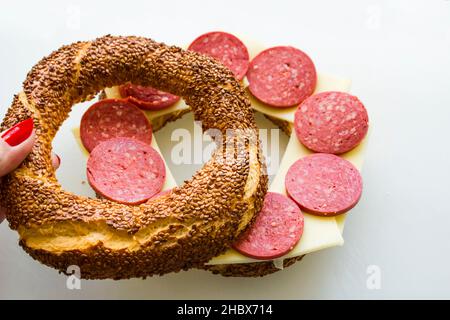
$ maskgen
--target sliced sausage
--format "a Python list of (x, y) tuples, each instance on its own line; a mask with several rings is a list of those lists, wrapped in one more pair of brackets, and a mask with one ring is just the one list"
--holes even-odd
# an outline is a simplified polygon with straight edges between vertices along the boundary
[(293, 249), (300, 239), (303, 232), (304, 224), (304, 217), (296, 203), (287, 197), (278, 193), (268, 192), (265, 197), (263, 207), (259, 213), (254, 223), (233, 246), (236, 250), (247, 256), (257, 259), (274, 259), (284, 255)]
[(135, 104), (142, 109), (149, 110), (158, 110), (163, 109), (169, 107), (173, 105), (181, 99), (179, 97), (170, 93), (159, 90), (152, 87), (146, 87), (129, 83), (119, 86), (119, 91), (122, 98), (126, 98), (131, 102)]
[(313, 93), (316, 87), (317, 77), (315, 67), (311, 59), (302, 51), (293, 47), (285, 46), (278, 46), (263, 51), (256, 56), (251, 62), (246, 76), (249, 83), (249, 90), (256, 98), (265, 103), (274, 107), (289, 107), (299, 104)]
[(335, 155), (319, 153), (304, 157), (296, 161), (289, 169), (285, 178), (285, 184), (287, 192), (292, 199), (306, 212), (323, 216), (332, 216), (344, 213), (354, 207), (359, 200), (362, 192), (362, 179), (360, 173), (350, 162)]
[(323, 92), (314, 95), (306, 99), (298, 108), (295, 114), (295, 128), (296, 134), (301, 143), (311, 150), (317, 152), (339, 154), (344, 153), (356, 147), (363, 139), (366, 135), (368, 130), (368, 115), (366, 109), (357, 97), (343, 92)]
[(80, 126), (80, 137), (82, 142), (86, 149), (90, 152), (100, 143), (109, 139), (119, 137), (127, 137), (137, 139), (150, 145), (152, 138), (152, 128), (150, 123), (145, 114), (133, 104), (122, 99), (106, 99), (98, 102), (91, 106), (83, 115)]
[(87, 175), (89, 183), (94, 190), (103, 197), (120, 203), (129, 204), (136, 204), (143, 203), (156, 194), (160, 192), (164, 183), (166, 174), (164, 162), (159, 153), (148, 144), (135, 139), (125, 138), (114, 138), (101, 143), (91, 152), (87, 165)]
[(195, 51), (212, 57), (222, 63), (232, 71), (237, 79), (241, 80), (246, 73), (249, 65), (249, 54), (247, 49), (243, 42), (233, 35), (225, 32), (210, 32), (200, 36), (193, 41), (187, 50)]

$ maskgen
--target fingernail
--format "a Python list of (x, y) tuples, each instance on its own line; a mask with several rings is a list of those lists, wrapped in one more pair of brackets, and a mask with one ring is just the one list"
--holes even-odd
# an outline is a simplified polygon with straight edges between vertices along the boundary
[(16, 146), (20, 144), (26, 140), (28, 138), (29, 138), (33, 130), (34, 123), (32, 118), (23, 121), (17, 124), (5, 132), (1, 137), (1, 138), (11, 146)]
[(56, 154), (56, 156), (58, 160), (58, 164), (61, 164), (61, 160), (59, 156), (59, 155)]

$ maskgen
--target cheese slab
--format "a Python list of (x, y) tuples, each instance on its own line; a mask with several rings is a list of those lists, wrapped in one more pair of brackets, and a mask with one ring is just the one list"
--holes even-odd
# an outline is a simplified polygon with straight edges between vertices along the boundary
[[(345, 215), (341, 215), (337, 217), (321, 217), (310, 215), (305, 213), (305, 226), (303, 235), (300, 241), (294, 249), (281, 258), (277, 259), (279, 261), (287, 258), (294, 257), (336, 246), (342, 245), (344, 241), (341, 234), (344, 226)], [(286, 195), (284, 184), (285, 175), (289, 168), (295, 161), (301, 157), (312, 153), (302, 145), (294, 135), (290, 139), (278, 171), (268, 191), (281, 193)], [(229, 249), (226, 253), (212, 259), (208, 264), (212, 265), (217, 264), (248, 263), (261, 261), (244, 256), (233, 249)], [(366, 138), (358, 147), (343, 156), (360, 170), (363, 160), (363, 151), (368, 143)], [(174, 178), (166, 164), (166, 180), (162, 190), (168, 190), (177, 186)], [(79, 127), (73, 130), (74, 137), (82, 150), (84, 154), (87, 158), (89, 154), (82, 144), (79, 133)], [(152, 146), (159, 152), (160, 152), (156, 139), (152, 139)]]
[[(357, 147), (350, 151), (340, 156), (349, 161), (361, 172), (363, 166), (364, 160), (364, 155), (365, 155), (369, 139), (370, 129), (366, 136), (363, 140)], [(343, 234), (346, 216), (348, 214), (342, 214), (335, 217), (337, 223), (340, 230), (341, 234)]]
[[(284, 259), (299, 256), (331, 247), (342, 245), (344, 242), (342, 235), (345, 219), (345, 214), (335, 217), (320, 217), (304, 213), (304, 230), (303, 235), (299, 243), (289, 253), (282, 257)], [(292, 164), (300, 158), (312, 153), (302, 145), (294, 134), (290, 139), (277, 173), (269, 188), (269, 191), (276, 192), (286, 195), (285, 184), (285, 177), (288, 170)], [(249, 258), (230, 248), (226, 253), (212, 259), (208, 264), (247, 263), (261, 261)], [(363, 156), (367, 143), (367, 137), (358, 147), (342, 156), (349, 161), (360, 170), (363, 162)]]
[[(305, 213), (305, 226), (303, 235), (300, 241), (294, 249), (284, 256), (276, 260), (279, 266), (285, 258), (294, 257), (332, 247), (342, 245), (344, 242), (342, 236), (345, 220), (345, 214), (335, 217), (319, 217)], [(269, 190), (273, 192), (278, 192), (282, 194), (286, 194), (284, 183), (286, 173), (292, 163), (311, 152), (300, 143), (294, 133), (291, 137), (280, 165), (279, 170), (270, 186)], [(253, 109), (277, 119), (293, 123), (296, 107), (286, 108), (276, 108), (268, 106), (258, 100), (248, 93)], [(342, 79), (329, 75), (318, 73), (318, 79), (316, 88), (314, 93), (329, 91), (337, 91), (350, 92), (351, 81), (347, 79)], [(261, 261), (244, 256), (233, 249), (229, 249), (227, 252), (209, 261), (209, 265), (221, 264), (248, 263)], [(362, 143), (355, 149), (343, 155), (343, 157), (350, 161), (360, 170), (362, 163), (364, 150), (367, 143), (367, 136)], [(155, 121), (159, 117), (169, 114), (173, 112), (185, 110), (189, 108), (182, 99), (172, 107), (157, 111), (145, 112), (151, 121)], [(249, 41), (244, 41), (248, 46), (251, 59), (266, 48), (259, 44)], [(119, 90), (115, 87), (105, 89), (106, 98), (120, 98)], [(249, 86), (245, 77), (243, 81), (244, 86)], [(173, 177), (167, 167), (168, 176)], [(173, 185), (169, 189), (175, 185), (175, 181)], [(152, 140), (156, 143), (155, 139)]]
[[(303, 235), (300, 241), (293, 250), (281, 258), (283, 259), (298, 256), (305, 254), (336, 246), (342, 245), (344, 241), (342, 237), (342, 233), (344, 228), (345, 214), (337, 217), (319, 217), (305, 213), (305, 226)], [(311, 152), (300, 143), (294, 133), (292, 134), (277, 173), (268, 190), (286, 195), (286, 192), (284, 183), (286, 174), (289, 168), (295, 161)], [(288, 108), (276, 108), (268, 106), (258, 100), (248, 93), (253, 108), (258, 111), (278, 119), (290, 122), (292, 127), (296, 107)], [(319, 74), (315, 93), (327, 91), (339, 91), (350, 92), (351, 81), (347, 79), (340, 79), (329, 75)], [(239, 253), (233, 249), (229, 249), (227, 252), (210, 260), (208, 264), (247, 263), (261, 261), (249, 258)], [(361, 145), (344, 156), (348, 160), (352, 162), (356, 167), (361, 168), (362, 164), (362, 155), (366, 139)], [(248, 49), (252, 58), (265, 48), (257, 44), (253, 43)], [(248, 86), (245, 77), (244, 79), (244, 85)]]

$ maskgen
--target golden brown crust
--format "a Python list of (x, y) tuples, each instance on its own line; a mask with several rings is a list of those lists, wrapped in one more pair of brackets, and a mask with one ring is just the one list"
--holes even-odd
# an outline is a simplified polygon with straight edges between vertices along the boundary
[[(69, 265), (80, 265), (82, 277), (90, 279), (144, 277), (198, 267), (225, 250), (247, 226), (261, 207), (267, 186), (259, 143), (255, 146), (248, 142), (253, 139), (257, 132), (249, 102), (242, 87), (234, 78), (230, 71), (210, 58), (175, 47), (170, 47), (145, 38), (104, 36), (91, 42), (79, 42), (61, 48), (39, 62), (29, 73), (24, 83), (24, 94), (16, 97), (3, 122), (2, 130), (30, 116), (34, 118), (37, 140), (31, 153), (22, 166), (5, 178), (0, 189), (0, 196), (9, 213), (7, 217), (10, 227), (19, 231), (22, 246), (33, 258), (64, 272)], [(89, 99), (104, 88), (128, 82), (147, 85), (182, 96), (191, 107), (197, 120), (202, 121), (203, 129), (216, 128), (224, 133), (229, 129), (249, 129), (246, 133), (224, 139), (223, 146), (233, 141), (232, 157), (225, 157), (220, 147), (210, 161), (191, 179), (168, 195), (139, 206), (128, 206), (101, 199), (84, 198), (64, 191), (56, 180), (50, 157), (52, 139), (75, 103)], [(243, 137), (248, 140), (242, 144)]]

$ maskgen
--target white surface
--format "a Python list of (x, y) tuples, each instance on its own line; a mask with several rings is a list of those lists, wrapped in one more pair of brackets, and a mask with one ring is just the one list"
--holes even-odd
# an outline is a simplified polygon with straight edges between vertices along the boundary
[[(450, 67), (450, 1), (304, 1), (248, 2), (231, 0), (222, 2), (190, 1), (140, 2), (112, 5), (113, 1), (71, 1), (71, 5), (55, 1), (26, 2), (2, 2), (0, 37), (1, 45), (0, 56), (0, 114), (4, 113), (32, 65), (62, 44), (107, 34), (138, 34), (173, 44), (182, 44), (209, 30), (221, 29), (261, 41), (268, 45), (289, 44), (301, 48), (311, 56), (319, 71), (351, 78), (353, 82), (352, 90), (367, 106), (373, 127), (363, 171), (365, 186), (363, 198), (347, 219), (344, 246), (309, 255), (303, 261), (281, 272), (259, 279), (239, 279), (225, 278), (200, 271), (191, 271), (143, 280), (115, 281), (83, 281), (81, 290), (67, 290), (64, 277), (32, 260), (17, 245), (17, 236), (4, 223), (0, 227), (0, 298), (334, 298), (450, 298), (450, 210), (446, 202), (449, 196), (450, 164), (449, 136), (450, 102), (449, 87)], [(66, 123), (55, 141), (55, 150), (62, 155), (63, 170), (83, 170), (83, 165), (74, 168), (69, 157), (78, 149), (62, 143), (70, 134)], [(369, 290), (366, 283), (371, 265), (378, 266), (381, 273), (381, 289)], [(64, 181), (64, 186), (83, 194), (82, 177), (74, 177), (74, 181)], [(79, 107), (74, 113), (74, 117), (83, 110)]]

